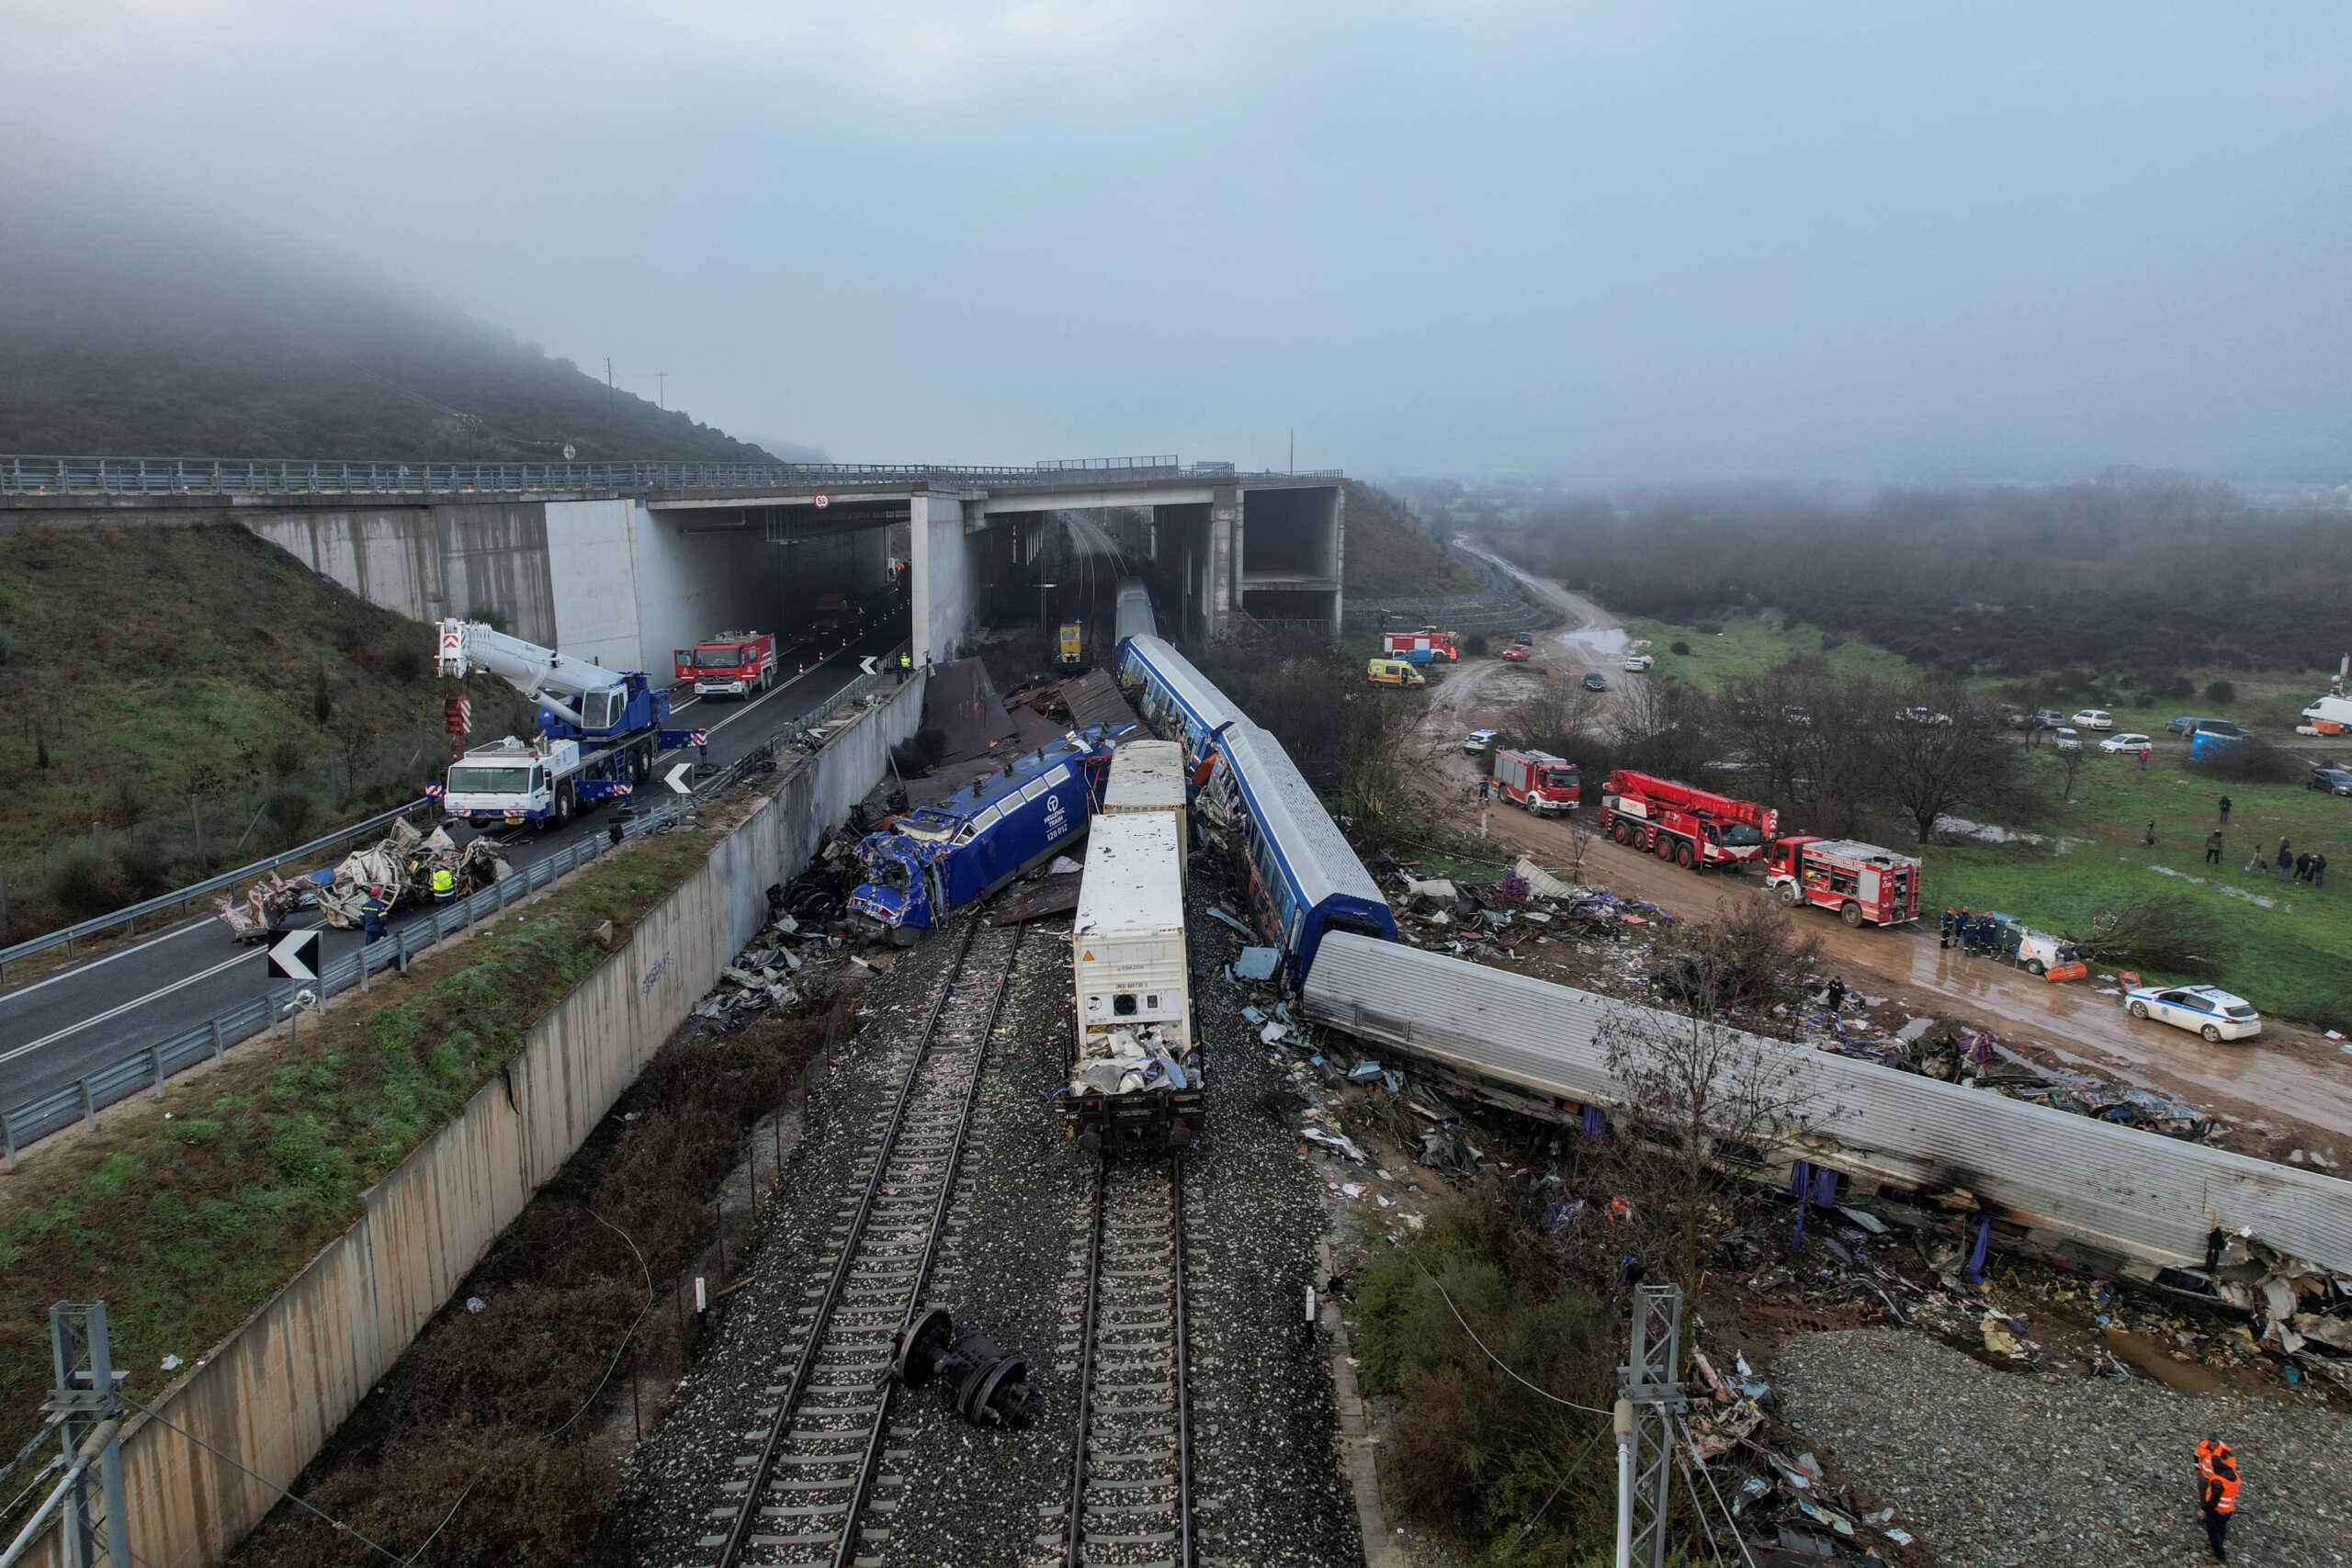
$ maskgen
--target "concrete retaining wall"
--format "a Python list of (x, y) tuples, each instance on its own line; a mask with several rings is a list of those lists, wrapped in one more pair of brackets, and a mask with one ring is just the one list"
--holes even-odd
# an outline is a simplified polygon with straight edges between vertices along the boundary
[(548, 504), (532, 502), (374, 506), (317, 511), (236, 511), (232, 519), (371, 603), (428, 624), (447, 616), (493, 617), (511, 634), (545, 644), (557, 645), (560, 623), (549, 570)]
[[(163, 1416), (285, 1487), (401, 1354), (504, 1227), (572, 1154), (767, 916), (765, 888), (800, 871), (830, 829), (883, 775), (888, 748), (917, 728), (924, 682), (918, 675), (810, 758), (797, 759), (758, 806), (662, 904), (644, 916), (616, 950), (526, 1033), (524, 1048), (457, 1116), (364, 1196), (362, 1215), (280, 1292), (154, 1402)], [(124, 1450), (130, 1545), (148, 1568), (202, 1568), (221, 1560), (278, 1500), (276, 1493), (166, 1427), (140, 1416), (125, 1429)], [(53, 1529), (26, 1561), (63, 1568), (63, 1541)]]

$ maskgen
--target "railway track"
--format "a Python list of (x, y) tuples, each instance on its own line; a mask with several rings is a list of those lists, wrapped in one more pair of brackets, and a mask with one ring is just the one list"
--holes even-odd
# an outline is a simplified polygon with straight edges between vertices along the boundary
[(834, 1568), (875, 1568), (890, 1531), (866, 1520), (896, 1511), (899, 1479), (888, 1473), (892, 1356), (922, 1298), (937, 1257), (988, 1048), (1019, 950), (1021, 927), (991, 928), (972, 919), (908, 1059), (889, 1120), (872, 1140), (870, 1179), (836, 1213), (834, 1266), (826, 1280), (809, 1289), (779, 1365), (786, 1380), (765, 1390), (774, 1401), (761, 1446), (736, 1462), (742, 1469), (725, 1535), (704, 1538), (719, 1568), (744, 1564), (831, 1564)]
[(1065, 1535), (1052, 1562), (1065, 1568), (1195, 1568), (1182, 1158), (1141, 1164), (1098, 1158), (1087, 1287), (1078, 1337), (1081, 1348), (1077, 1438)]

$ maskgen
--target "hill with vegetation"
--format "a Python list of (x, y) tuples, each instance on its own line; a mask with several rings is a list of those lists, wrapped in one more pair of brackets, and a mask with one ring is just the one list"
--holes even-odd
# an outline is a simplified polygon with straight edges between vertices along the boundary
[(1402, 499), (1360, 481), (1348, 481), (1345, 486), (1343, 588), (1348, 596), (1373, 598), (1430, 597), (1476, 592), (1482, 584), (1446, 551), (1442, 541)]
[(581, 459), (772, 460), (765, 450), (608, 386), (573, 365), (445, 306), (342, 271), (331, 263), (259, 246), (140, 193), (67, 151), (10, 130), (0, 147), (0, 452), (159, 457), (272, 457), (548, 461), (571, 446)]
[[(447, 755), (430, 627), (371, 605), (237, 525), (190, 528), (0, 533), (0, 670), (17, 701), (0, 756), (0, 861), (10, 894), (3, 943), (167, 891), (412, 797)], [(473, 692), (476, 740), (529, 727), (529, 714), (503, 683), (477, 679)]]

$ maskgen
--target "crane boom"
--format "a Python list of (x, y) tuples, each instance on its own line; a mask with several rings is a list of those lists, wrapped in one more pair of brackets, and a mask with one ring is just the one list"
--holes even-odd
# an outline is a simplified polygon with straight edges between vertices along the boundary
[(460, 679), (477, 668), (502, 679), (543, 707), (583, 729), (601, 730), (612, 727), (611, 707), (626, 699), (627, 675), (501, 632), (484, 623), (444, 619), (438, 626), (438, 669), (443, 675)]

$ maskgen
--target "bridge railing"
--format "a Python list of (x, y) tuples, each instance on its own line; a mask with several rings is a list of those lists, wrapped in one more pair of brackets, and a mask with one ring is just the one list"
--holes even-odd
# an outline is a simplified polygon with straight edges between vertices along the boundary
[(1051, 460), (1028, 466), (601, 462), (505, 463), (41, 456), (0, 456), (0, 495), (512, 495), (614, 491), (679, 491), (929, 482), (994, 484), (1055, 483), (1078, 474), (1119, 478), (1337, 478), (1336, 469), (1302, 474), (1238, 473), (1227, 463), (1183, 465), (1176, 456)]

